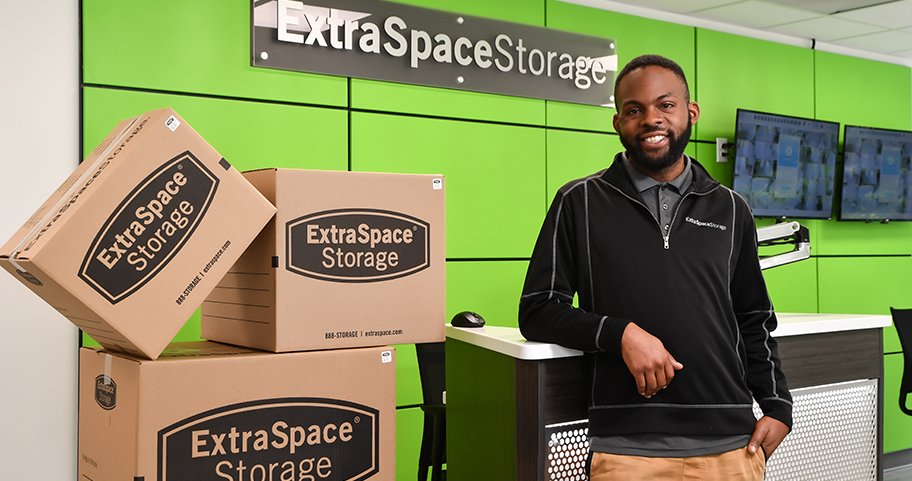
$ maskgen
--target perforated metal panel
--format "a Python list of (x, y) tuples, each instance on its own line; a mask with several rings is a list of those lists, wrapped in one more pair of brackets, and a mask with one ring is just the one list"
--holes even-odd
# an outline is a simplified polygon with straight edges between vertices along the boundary
[(545, 425), (545, 433), (548, 440), (545, 479), (551, 481), (581, 481), (587, 479), (585, 467), (589, 444), (588, 435), (588, 420), (577, 421), (550, 425)]
[[(792, 390), (794, 404), (793, 413), (793, 429), (773, 455), (767, 466), (765, 481), (792, 480), (852, 481), (877, 479), (877, 403), (878, 385), (876, 380), (863, 380)], [(755, 403), (754, 413), (758, 418), (763, 414)]]
[[(877, 380), (862, 380), (793, 390), (793, 429), (776, 451), (767, 466), (765, 481), (804, 481), (811, 480), (844, 481), (877, 480)], [(572, 422), (546, 425), (547, 451), (545, 479), (551, 481), (586, 481), (585, 464), (589, 445), (587, 419)], [(763, 415), (756, 403), (753, 412), (759, 418)]]

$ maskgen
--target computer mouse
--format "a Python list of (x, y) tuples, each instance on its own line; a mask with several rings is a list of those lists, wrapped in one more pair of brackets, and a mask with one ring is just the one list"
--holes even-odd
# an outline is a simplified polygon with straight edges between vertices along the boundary
[(455, 315), (450, 324), (455, 327), (481, 327), (485, 325), (485, 321), (481, 316), (474, 312), (468, 311), (464, 311)]

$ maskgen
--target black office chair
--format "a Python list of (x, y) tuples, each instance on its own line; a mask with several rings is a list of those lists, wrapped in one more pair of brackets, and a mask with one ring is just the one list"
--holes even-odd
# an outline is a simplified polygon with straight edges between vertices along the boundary
[(907, 398), (912, 392), (912, 309), (895, 309), (891, 307), (891, 311), (893, 322), (899, 337), (903, 349), (904, 367), (899, 396), (899, 405), (901, 410), (907, 415), (912, 416), (912, 409), (906, 408), (906, 402)]
[(445, 389), (445, 342), (415, 344), (424, 403), (420, 406), (424, 414), (424, 424), (419, 459), (418, 481), (427, 481), (428, 472), (430, 467), (432, 481), (441, 481), (446, 479), (446, 471), (442, 469), (446, 461), (446, 406), (443, 401), (443, 393)]

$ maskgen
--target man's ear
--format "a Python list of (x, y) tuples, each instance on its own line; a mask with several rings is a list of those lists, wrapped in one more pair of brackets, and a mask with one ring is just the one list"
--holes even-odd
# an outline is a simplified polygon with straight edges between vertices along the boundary
[(695, 101), (691, 101), (688, 106), (689, 113), (691, 122), (695, 124), (698, 120), (700, 116), (700, 109), (698, 105)]
[(615, 130), (615, 132), (619, 134), (620, 132), (618, 127), (619, 123), (619, 116), (617, 112), (613, 115), (613, 126)]

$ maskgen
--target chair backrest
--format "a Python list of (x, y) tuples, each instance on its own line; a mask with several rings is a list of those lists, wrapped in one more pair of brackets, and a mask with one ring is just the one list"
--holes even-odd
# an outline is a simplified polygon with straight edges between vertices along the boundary
[(912, 309), (895, 309), (891, 307), (891, 312), (894, 326), (898, 334), (903, 351), (904, 367), (900, 390), (899, 399), (900, 409), (907, 415), (912, 416), (912, 410), (906, 406), (906, 401), (908, 396), (912, 395)]
[(443, 404), (443, 393), (446, 389), (445, 356), (445, 342), (438, 342), (436, 343), (415, 344), (424, 403), (428, 405)]

